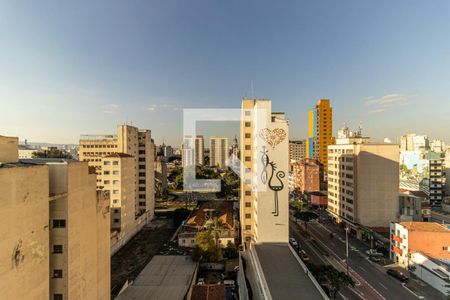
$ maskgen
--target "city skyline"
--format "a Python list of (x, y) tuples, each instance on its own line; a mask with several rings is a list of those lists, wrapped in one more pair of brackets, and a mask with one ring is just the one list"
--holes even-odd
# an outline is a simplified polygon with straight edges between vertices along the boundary
[(0, 78), (0, 103), (5, 113), (0, 120), (1, 133), (36, 142), (77, 143), (80, 134), (92, 132), (107, 133), (117, 125), (126, 123), (152, 130), (157, 143), (179, 144), (182, 139), (182, 108), (238, 108), (243, 96), (271, 98), (274, 111), (285, 111), (291, 125), (291, 139), (307, 138), (307, 113), (320, 98), (329, 98), (334, 108), (334, 135), (345, 121), (354, 126), (363, 121), (364, 132), (378, 141), (388, 137), (394, 142), (404, 133), (415, 132), (450, 141), (447, 118), (450, 108), (448, 79), (450, 67), (450, 40), (442, 38), (450, 34), (449, 2), (441, 2), (431, 6), (419, 1), (403, 2), (356, 3), (352, 1), (339, 2), (290, 3), (289, 7), (266, 2), (216, 3), (200, 1), (193, 5), (182, 2), (155, 2), (130, 5), (100, 1), (86, 5), (75, 3), (65, 5), (48, 2), (25, 4), (12, 2), (1, 4), (0, 33), (2, 40)]

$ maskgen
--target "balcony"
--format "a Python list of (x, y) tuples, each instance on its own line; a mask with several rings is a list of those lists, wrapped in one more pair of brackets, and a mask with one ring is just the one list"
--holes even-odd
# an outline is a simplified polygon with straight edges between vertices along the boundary
[(403, 250), (393, 245), (391, 246), (391, 250), (397, 254), (401, 255), (403, 254)]
[(391, 240), (392, 240), (400, 244), (402, 243), (402, 238), (400, 238), (400, 237), (393, 234), (391, 234)]

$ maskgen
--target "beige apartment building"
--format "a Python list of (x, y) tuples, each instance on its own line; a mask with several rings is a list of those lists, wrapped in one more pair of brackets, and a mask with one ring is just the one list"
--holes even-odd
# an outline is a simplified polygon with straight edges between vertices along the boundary
[(266, 99), (242, 99), (241, 133), (240, 142), (242, 146), (241, 153), (241, 192), (240, 211), (241, 235), (243, 244), (247, 246), (251, 243), (287, 243), (289, 230), (288, 187), (289, 156), (288, 133), (288, 122), (283, 113), (272, 113), (271, 101)]
[(211, 137), (210, 140), (210, 166), (222, 168), (225, 168), (226, 166), (227, 161), (228, 157), (228, 138), (224, 137)]
[(121, 153), (129, 155), (132, 157), (130, 164), (126, 164), (132, 169), (134, 173), (132, 181), (135, 191), (135, 218), (144, 215), (148, 218), (154, 217), (154, 208), (155, 204), (154, 197), (155, 192), (154, 181), (154, 143), (152, 139), (150, 130), (142, 130), (132, 126), (126, 125), (118, 125), (116, 135), (82, 135), (80, 139), (79, 155), (80, 161), (86, 161), (96, 169), (97, 179), (97, 188), (101, 189), (105, 188), (104, 180), (118, 180), (121, 182), (119, 178), (103, 178), (104, 158), (115, 153)]
[(336, 145), (328, 146), (329, 165), (328, 178), (328, 211), (338, 223), (344, 222), (359, 235), (361, 227), (374, 228), (389, 228), (389, 224), (399, 219), (399, 156), (398, 145), (372, 143), (369, 138), (356, 134), (343, 134), (336, 141)]
[(2, 295), (6, 299), (110, 299), (110, 243), (109, 234), (110, 230), (109, 199), (107, 194), (96, 191), (96, 175), (89, 168), (87, 163), (61, 160), (18, 160), (17, 138), (8, 138), (0, 136), (0, 200), (3, 206), (0, 216), (1, 234), (0, 251), (0, 288)]

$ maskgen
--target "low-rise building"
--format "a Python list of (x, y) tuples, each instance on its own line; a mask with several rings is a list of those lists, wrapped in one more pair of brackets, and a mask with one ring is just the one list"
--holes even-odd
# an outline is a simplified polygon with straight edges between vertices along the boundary
[(391, 223), (390, 228), (390, 258), (398, 265), (407, 268), (410, 264), (411, 253), (420, 252), (435, 259), (450, 259), (450, 230), (446, 225), (430, 222), (401, 222), (399, 223)]
[(414, 221), (419, 222), (426, 221), (430, 221), (431, 215), (431, 211), (429, 202), (426, 193), (422, 191), (413, 191), (402, 189), (400, 189), (399, 201), (400, 209), (400, 222)]
[(203, 230), (217, 218), (220, 224), (221, 228), (218, 241), (220, 247), (226, 247), (230, 243), (235, 244), (238, 237), (238, 233), (236, 223), (236, 218), (233, 209), (233, 203), (229, 201), (207, 201), (200, 203), (198, 208), (192, 211), (178, 235), (178, 245), (181, 247), (195, 247), (195, 240), (197, 233)]

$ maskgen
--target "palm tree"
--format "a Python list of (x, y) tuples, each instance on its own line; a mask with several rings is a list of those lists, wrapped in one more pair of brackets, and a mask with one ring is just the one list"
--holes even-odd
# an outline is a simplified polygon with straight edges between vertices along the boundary
[(225, 227), (222, 221), (216, 217), (214, 217), (206, 226), (206, 230), (209, 232), (213, 239), (216, 246), (218, 246), (218, 243), (220, 236), (224, 230), (226, 228)]

